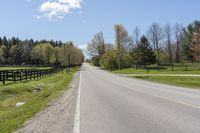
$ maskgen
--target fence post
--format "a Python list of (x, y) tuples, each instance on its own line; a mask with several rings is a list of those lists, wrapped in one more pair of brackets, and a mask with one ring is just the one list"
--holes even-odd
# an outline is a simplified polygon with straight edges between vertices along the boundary
[(20, 83), (22, 80), (22, 70), (20, 70), (19, 72), (20, 76), (19, 74), (20, 78)]
[(35, 79), (35, 68), (33, 71), (34, 76), (33, 74), (34, 81)]
[(5, 86), (5, 71), (3, 71), (3, 83)]
[(14, 82), (16, 82), (16, 73), (17, 72), (13, 71)]

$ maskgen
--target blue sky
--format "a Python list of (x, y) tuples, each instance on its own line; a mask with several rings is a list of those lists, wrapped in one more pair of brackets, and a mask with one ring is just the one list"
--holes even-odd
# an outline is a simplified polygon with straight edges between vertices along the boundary
[(36, 39), (49, 39), (67, 41), (74, 41), (78, 45), (83, 45), (90, 41), (93, 35), (97, 32), (102, 31), (104, 34), (106, 42), (114, 42), (114, 24), (123, 24), (131, 34), (136, 26), (140, 28), (142, 33), (145, 33), (151, 23), (157, 22), (163, 25), (169, 22), (172, 24), (176, 23), (180, 23), (185, 26), (194, 20), (200, 18), (199, 10), (200, 8), (200, 0), (48, 0), (1, 0), (0, 9), (0, 35), (1, 37), (5, 35), (9, 37), (15, 36), (21, 39), (31, 38)]

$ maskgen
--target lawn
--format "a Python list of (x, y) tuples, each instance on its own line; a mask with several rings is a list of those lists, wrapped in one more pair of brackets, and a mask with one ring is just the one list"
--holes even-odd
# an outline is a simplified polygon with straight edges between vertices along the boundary
[[(187, 69), (186, 66), (181, 66), (175, 65), (172, 71), (172, 67), (170, 66), (165, 66), (161, 67), (165, 69), (152, 69), (148, 71), (144, 70), (145, 69), (137, 68), (139, 69), (132, 68), (117, 70), (112, 71), (113, 73), (120, 74), (148, 74), (146, 73), (153, 74), (200, 74), (200, 64), (196, 63), (197, 64), (191, 64), (187, 65)], [(156, 66), (152, 66), (150, 67), (154, 67)]]
[[(74, 68), (69, 74), (63, 73), (65, 74), (59, 73), (55, 74), (43, 79), (41, 79), (37, 81), (30, 81), (21, 83), (11, 84), (4, 85), (0, 86), (0, 132), (3, 133), (9, 133), (21, 127), (25, 121), (41, 110), (48, 106), (48, 103), (54, 99), (58, 97), (62, 90), (67, 89), (68, 85), (72, 78), (72, 76), (78, 69), (79, 68)], [(25, 102), (25, 104), (20, 107), (16, 107), (16, 102)], [(39, 89), (39, 91), (35, 91)]]
[(200, 89), (200, 77), (190, 77), (182, 76), (184, 77), (176, 76), (178, 77), (162, 76), (137, 76), (133, 78), (137, 78), (151, 81), (156, 82), (167, 84), (178, 86), (184, 87), (188, 87)]

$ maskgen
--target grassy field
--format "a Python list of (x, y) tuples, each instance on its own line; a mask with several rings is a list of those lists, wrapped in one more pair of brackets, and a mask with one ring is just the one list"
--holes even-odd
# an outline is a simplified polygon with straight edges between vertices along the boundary
[(180, 77), (179, 75), (179, 77), (161, 76), (138, 76), (133, 78), (137, 78), (151, 81), (156, 82), (167, 84), (168, 84), (184, 87), (188, 87), (200, 89), (200, 77)]
[(0, 70), (10, 70), (23, 69), (50, 69), (52, 67), (0, 67)]
[[(47, 107), (49, 102), (58, 97), (62, 90), (67, 89), (68, 85), (71, 80), (73, 73), (75, 73), (76, 72), (78, 68), (71, 70), (73, 71), (69, 74), (63, 74), (59, 73), (37, 81), (32, 81), (21, 83), (4, 85), (0, 86), (0, 132), (3, 133), (9, 133), (21, 127), (24, 122), (35, 114), (39, 111)], [(20, 107), (16, 107), (16, 102), (26, 102), (25, 104)], [(35, 92), (36, 88), (40, 88), (42, 90)]]
[[(165, 74), (200, 74), (200, 64), (198, 63), (194, 63), (196, 64), (187, 64), (187, 69), (186, 66), (178, 64), (173, 67), (173, 72), (171, 66), (169, 66), (161, 67), (165, 69), (156, 69), (148, 71), (147, 71), (143, 69), (137, 69), (133, 68), (117, 70), (112, 71), (113, 73), (120, 74), (162, 74), (160, 75)], [(157, 82), (161, 83), (174, 85), (184, 87), (189, 87), (196, 88), (200, 89), (200, 77), (178, 76), (157, 76), (153, 75), (155, 76), (137, 76), (134, 78), (138, 78), (155, 82)], [(157, 67), (155, 66), (149, 66), (152, 67)]]
[[(147, 71), (143, 69), (139, 68), (139, 69), (132, 68), (117, 70), (112, 71), (113, 73), (120, 74), (148, 74), (146, 73), (153, 74), (200, 74), (200, 64), (196, 63), (197, 64), (191, 64), (187, 65), (187, 69), (186, 71), (186, 66), (176, 66), (176, 64), (174, 68), (173, 66), (173, 70), (172, 72), (172, 67), (170, 66), (166, 66), (161, 68), (166, 68), (164, 69), (156, 69)], [(152, 66), (150, 67), (154, 67), (156, 66)]]

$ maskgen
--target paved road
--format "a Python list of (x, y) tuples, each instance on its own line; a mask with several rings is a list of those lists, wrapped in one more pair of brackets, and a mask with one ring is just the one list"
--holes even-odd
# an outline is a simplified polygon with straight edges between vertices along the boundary
[[(80, 113), (80, 122), (76, 128), (80, 127), (80, 133), (200, 133), (200, 91), (198, 90), (186, 89), (165, 85), (153, 83), (146, 81), (118, 76), (88, 65), (89, 64), (84, 64), (81, 73), (80, 96), (80, 109), (78, 105), (78, 113)], [(79, 114), (75, 115), (79, 117)]]

